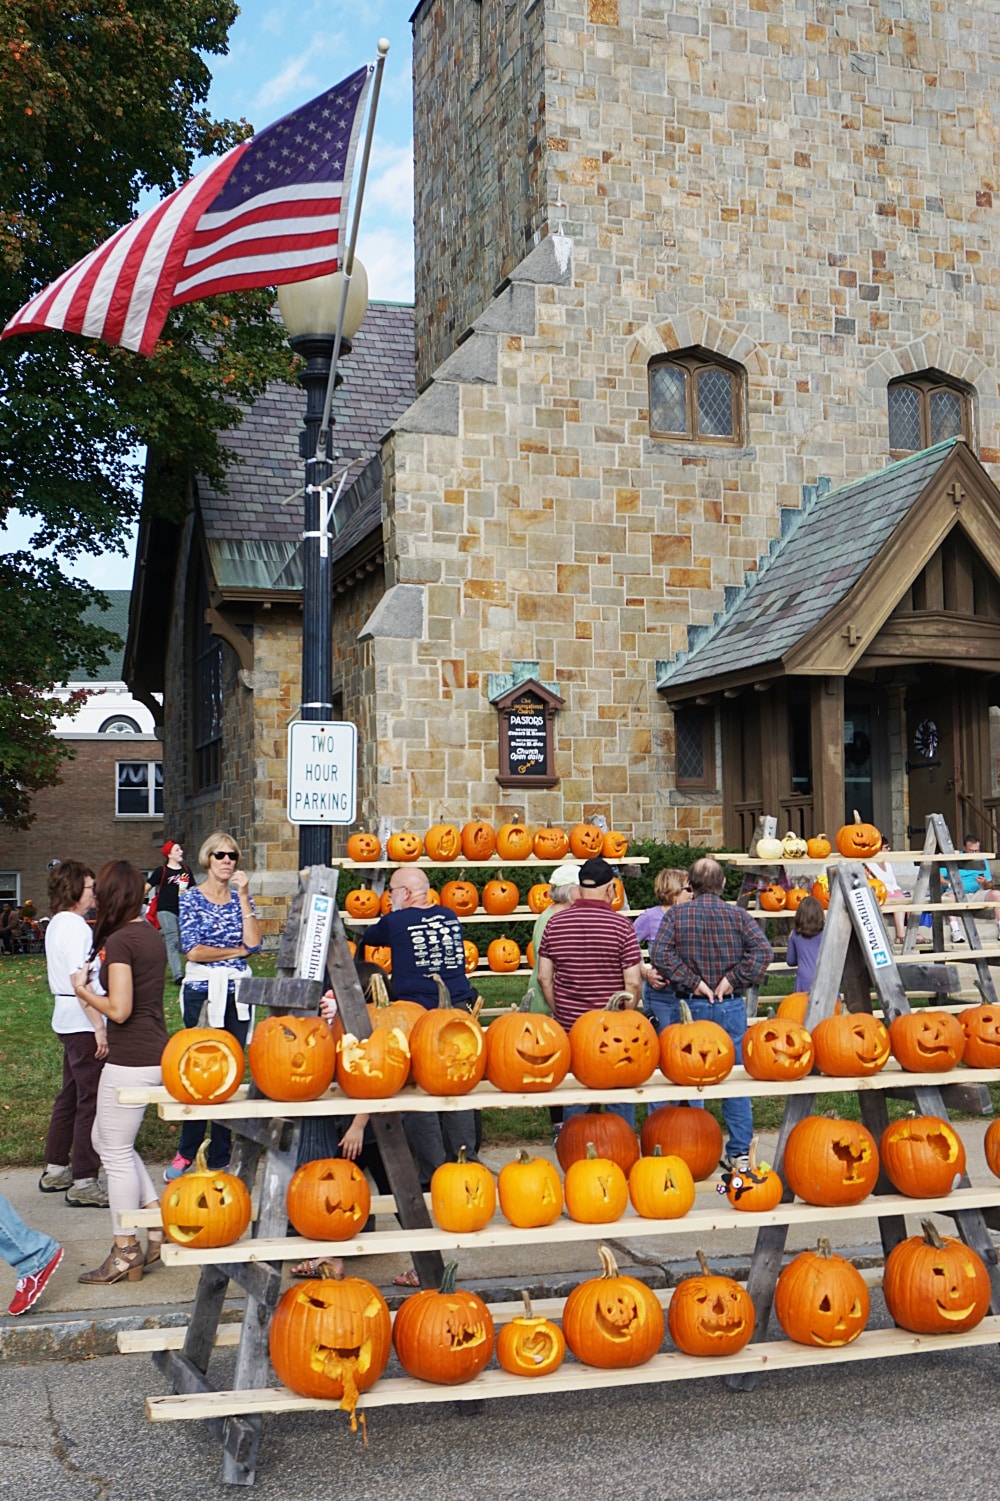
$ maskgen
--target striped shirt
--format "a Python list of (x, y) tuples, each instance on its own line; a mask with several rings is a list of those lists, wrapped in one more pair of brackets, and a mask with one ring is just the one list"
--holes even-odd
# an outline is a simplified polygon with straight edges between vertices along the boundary
[(694, 992), (703, 979), (713, 992), (724, 978), (729, 980), (734, 995), (743, 996), (748, 986), (758, 984), (764, 977), (773, 958), (773, 950), (757, 923), (741, 908), (728, 904), (717, 894), (702, 892), (691, 901), (669, 909), (651, 947), (651, 962), (672, 987)]
[(640, 965), (641, 958), (631, 921), (613, 910), (608, 902), (582, 899), (554, 914), (545, 927), (538, 956), (548, 958), (554, 966), (554, 1015), (567, 1030), (576, 1019), (587, 1011), (604, 1007), (612, 995), (624, 988), (624, 970)]

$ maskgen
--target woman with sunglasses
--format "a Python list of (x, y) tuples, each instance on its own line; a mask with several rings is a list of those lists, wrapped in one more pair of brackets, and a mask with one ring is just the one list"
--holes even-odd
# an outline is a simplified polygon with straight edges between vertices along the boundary
[[(233, 837), (218, 829), (206, 838), (199, 852), (199, 864), (208, 873), (201, 884), (182, 893), (179, 904), (180, 941), (187, 960), (180, 1001), (186, 1027), (196, 1027), (207, 1005), (206, 1025), (225, 1028), (245, 1046), (249, 1023), (249, 1006), (239, 1002), (239, 984), (251, 973), (247, 956), (261, 949), (261, 932), (249, 889), (249, 876), (240, 867), (241, 853)], [(164, 1172), (164, 1180), (170, 1182), (189, 1168), (206, 1131), (205, 1121), (186, 1121), (182, 1128), (176, 1156)], [(231, 1132), (219, 1122), (213, 1122), (207, 1156), (208, 1167), (214, 1171), (227, 1167), (231, 1148)]]

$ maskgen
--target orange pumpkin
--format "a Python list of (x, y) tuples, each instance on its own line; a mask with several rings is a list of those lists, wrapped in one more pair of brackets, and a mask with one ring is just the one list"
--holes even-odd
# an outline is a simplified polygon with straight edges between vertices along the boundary
[(545, 1013), (518, 1011), (509, 1012), (495, 1019), (486, 1031), (486, 1076), (497, 1089), (510, 1093), (547, 1091), (558, 1087), (569, 1069), (571, 1054), (570, 1040), (565, 1030), (555, 1018)]
[(775, 1208), (783, 1198), (784, 1188), (781, 1178), (770, 1164), (758, 1161), (757, 1155), (759, 1139), (756, 1135), (751, 1139), (748, 1167), (744, 1169), (734, 1169), (727, 1171), (718, 1187), (718, 1192), (724, 1192), (732, 1206), (741, 1212), (764, 1213)]
[(911, 1072), (948, 1072), (962, 1061), (965, 1047), (965, 1033), (959, 1020), (949, 1012), (929, 1009), (909, 1013), (896, 1017), (890, 1025), (889, 1034), (893, 1054), (904, 1070)]
[(497, 1335), (496, 1346), (497, 1361), (509, 1374), (525, 1377), (543, 1376), (557, 1369), (565, 1356), (566, 1342), (559, 1326), (547, 1318), (535, 1315), (528, 1294), (525, 1290), (522, 1294), (525, 1312), (502, 1325)]
[(671, 1338), (679, 1350), (691, 1356), (720, 1356), (737, 1353), (749, 1343), (755, 1328), (755, 1312), (752, 1300), (744, 1287), (729, 1277), (712, 1274), (703, 1253), (699, 1249), (697, 1253), (702, 1275), (684, 1279), (675, 1289), (668, 1310), (668, 1325)]
[(620, 878), (615, 876), (611, 884), (612, 888), (609, 903), (613, 911), (620, 911), (624, 907), (625, 901), (625, 893), (623, 883)]
[(462, 855), (469, 861), (484, 861), (490, 859), (496, 849), (496, 835), (491, 825), (482, 821), (475, 820), (466, 823), (461, 830)]
[(501, 859), (515, 861), (525, 860), (531, 855), (533, 847), (533, 837), (529, 829), (523, 824), (508, 823), (501, 826), (496, 835), (496, 849)]
[(874, 894), (879, 905), (881, 906), (885, 903), (888, 893), (885, 883), (878, 878), (873, 876), (868, 876), (868, 883)]
[(680, 1157), (687, 1163), (696, 1181), (704, 1180), (714, 1173), (722, 1157), (724, 1140), (722, 1130), (715, 1116), (707, 1109), (684, 1105), (672, 1105), (650, 1109), (642, 1128), (641, 1137), (642, 1152), (648, 1156), (659, 1147), (664, 1154)]
[[(776, 1013), (777, 1017), (804, 1024), (805, 1016), (808, 1008), (809, 992), (793, 992), (782, 999), (778, 1006)], [(834, 1014), (839, 1014), (843, 1009), (843, 1002), (839, 998), (835, 1001)]]
[(984, 1150), (988, 1167), (995, 1177), (1000, 1178), (1000, 1119), (996, 1119), (990, 1123), (985, 1133), (984, 1140)]
[(338, 1085), (349, 1097), (359, 1099), (389, 1098), (397, 1093), (407, 1081), (410, 1069), (410, 1055), (407, 1034), (401, 1026), (378, 1026), (364, 1039), (346, 1031), (337, 1040), (336, 1076)]
[(273, 1100), (295, 1102), (317, 1099), (327, 1090), (333, 1078), (336, 1064), (336, 1045), (330, 1028), (320, 1016), (270, 1015), (259, 1022), (249, 1043), (247, 1052), (252, 1076), (264, 1095)]
[(533, 837), (533, 852), (539, 860), (561, 861), (569, 850), (569, 838), (563, 829), (552, 827), (545, 827), (537, 830)]
[(447, 987), (438, 977), (438, 1007), (425, 1013), (414, 1026), (410, 1036), (411, 1070), (416, 1083), (430, 1095), (466, 1094), (480, 1082), (485, 1072), (486, 1060), (485, 1040), (479, 1021), (467, 1011), (453, 1007)]
[(841, 827), (836, 836), (836, 843), (839, 853), (847, 859), (864, 860), (880, 854), (882, 846), (882, 834), (873, 824), (862, 822), (860, 815), (855, 809), (854, 821)]
[(553, 1223), (561, 1215), (564, 1201), (562, 1181), (556, 1168), (544, 1158), (532, 1157), (522, 1147), (516, 1160), (503, 1166), (498, 1177), (498, 1189), (501, 1211), (511, 1224), (519, 1228), (539, 1228)]
[(779, 1015), (773, 1019), (763, 1018), (752, 1022), (743, 1036), (741, 1047), (743, 1064), (748, 1074), (757, 1080), (776, 1081), (801, 1078), (810, 1072), (814, 1059), (814, 1046), (809, 1032), (801, 1025)]
[(649, 1020), (638, 1010), (622, 1006), (622, 999), (630, 999), (627, 992), (619, 992), (610, 999), (606, 1007), (585, 1012), (573, 1022), (569, 1035), (573, 1074), (584, 1087), (596, 1090), (637, 1087), (646, 1081), (656, 1068), (659, 1050), (656, 1032)]
[(209, 1104), (222, 1103), (233, 1095), (243, 1081), (245, 1066), (244, 1052), (234, 1035), (220, 1028), (184, 1028), (170, 1037), (161, 1056), (162, 1082), (173, 1098), (183, 1103)]
[(981, 1322), (990, 1305), (991, 1285), (989, 1272), (977, 1252), (959, 1240), (941, 1236), (931, 1220), (921, 1221), (924, 1234), (907, 1239), (894, 1246), (886, 1259), (883, 1277), (883, 1294), (890, 1314), (897, 1325), (918, 1334), (958, 1333), (972, 1328)]
[(440, 895), (441, 905), (455, 912), (460, 918), (473, 915), (479, 907), (479, 893), (472, 881), (462, 880), (450, 880), (442, 887)]
[(882, 1021), (867, 1012), (844, 1013), (820, 1020), (811, 1031), (817, 1068), (822, 1073), (832, 1077), (869, 1076), (881, 1072), (890, 1057), (890, 1036)]
[(516, 941), (506, 936), (502, 936), (491, 941), (487, 950), (487, 963), (490, 969), (497, 973), (513, 973), (519, 968), (521, 960), (521, 953)]
[(708, 1020), (693, 1020), (687, 1002), (680, 1001), (681, 1021), (664, 1028), (659, 1038), (661, 1070), (672, 1083), (698, 1085), (719, 1083), (727, 1077), (735, 1064), (735, 1047), (729, 1035), (718, 1023)]
[(855, 1340), (864, 1331), (870, 1311), (870, 1295), (863, 1276), (848, 1260), (833, 1253), (828, 1239), (820, 1238), (816, 1251), (803, 1251), (781, 1270), (775, 1289), (774, 1305), (777, 1318), (788, 1338), (795, 1342), (820, 1348), (839, 1348)]
[(807, 840), (807, 857), (815, 860), (824, 860), (832, 853), (832, 846), (825, 834), (822, 833)]
[(467, 974), (472, 973), (478, 966), (480, 958), (479, 948), (470, 940), (466, 939), (463, 942), (465, 970)]
[(387, 945), (377, 946), (365, 945), (363, 955), (365, 960), (379, 966), (387, 974), (391, 974), (392, 967), (391, 948)]
[(810, 893), (805, 887), (792, 887), (786, 892), (785, 899), (785, 910), (796, 912), (801, 903)]
[(381, 975), (376, 973), (372, 978), (370, 986), (372, 999), (368, 1004), (368, 1012), (373, 1028), (401, 1028), (408, 1039), (414, 1025), (424, 1013), (425, 1009), (420, 1003), (402, 998), (390, 1002), (386, 987)]
[(967, 1007), (957, 1016), (966, 1038), (963, 1060), (966, 1066), (980, 1068), (1000, 1067), (1000, 1007), (988, 1004)]
[(459, 1150), (456, 1162), (444, 1162), (435, 1169), (430, 1181), (431, 1209), (434, 1220), (441, 1229), (456, 1234), (462, 1234), (479, 1231), (491, 1222), (496, 1208), (496, 1186), (491, 1171), (482, 1163), (466, 1160), (466, 1149), (464, 1145)]
[(628, 842), (625, 836), (618, 832), (609, 831), (603, 836), (601, 852), (604, 858), (610, 861), (619, 861), (627, 854)]
[(371, 919), (377, 917), (380, 911), (380, 894), (368, 887), (361, 887), (349, 892), (345, 899), (345, 909), (349, 916), (361, 919)]
[(428, 830), (424, 838), (424, 849), (429, 858), (438, 862), (450, 862), (456, 859), (461, 852), (462, 847), (461, 832), (454, 824), (441, 823), (433, 826)]
[(310, 1239), (342, 1241), (353, 1238), (363, 1230), (370, 1213), (371, 1194), (366, 1177), (357, 1164), (345, 1158), (311, 1160), (296, 1170), (289, 1183), (286, 1195), (286, 1207), (289, 1220), (298, 1234)]
[(629, 1197), (636, 1212), (640, 1217), (652, 1219), (673, 1219), (683, 1217), (694, 1205), (696, 1194), (694, 1179), (689, 1167), (682, 1157), (674, 1156), (663, 1156), (659, 1147), (655, 1147), (652, 1155), (641, 1157), (633, 1166), (628, 1178)]
[(602, 1266), (602, 1276), (582, 1282), (571, 1290), (563, 1309), (562, 1326), (567, 1345), (580, 1362), (601, 1369), (630, 1368), (646, 1362), (659, 1351), (664, 1336), (664, 1315), (656, 1294), (640, 1279), (620, 1274), (613, 1255), (607, 1246), (601, 1245), (598, 1250)]
[(208, 1169), (206, 1158), (207, 1147), (204, 1141), (199, 1148), (193, 1166), (164, 1191), (160, 1204), (164, 1232), (174, 1244), (194, 1248), (214, 1248), (229, 1245), (239, 1239), (249, 1224), (252, 1212), (250, 1194), (241, 1179), (225, 1170)]
[(370, 1388), (384, 1372), (391, 1352), (391, 1318), (383, 1296), (375, 1286), (362, 1278), (326, 1278), (311, 1279), (289, 1288), (280, 1299), (270, 1320), (269, 1335), (271, 1362), (280, 1381), (291, 1390), (309, 1398), (341, 1399), (341, 1408), (351, 1413), (352, 1429), (356, 1424), (354, 1413), (359, 1393)]
[(761, 889), (758, 895), (759, 906), (766, 911), (780, 911), (784, 909), (786, 904), (786, 889), (776, 884), (771, 884)]
[(627, 1176), (640, 1154), (638, 1139), (634, 1130), (619, 1116), (611, 1112), (599, 1113), (595, 1111), (572, 1116), (564, 1122), (556, 1140), (556, 1153), (564, 1172), (575, 1162), (586, 1156), (588, 1144), (593, 1143), (599, 1156), (615, 1161)]
[(880, 1160), (887, 1175), (898, 1192), (913, 1198), (935, 1197), (948, 1194), (957, 1186), (965, 1172), (966, 1156), (964, 1144), (948, 1120), (935, 1116), (904, 1117), (889, 1124), (882, 1133), (879, 1145)]
[(551, 889), (550, 883), (535, 883), (529, 890), (527, 897), (527, 905), (532, 913), (539, 914), (553, 905), (550, 893)]
[(535, 959), (533, 943), (530, 940), (525, 951), (525, 959), (528, 966), (532, 969), (534, 969), (535, 963)]
[(858, 1204), (873, 1191), (878, 1178), (879, 1164), (877, 1146), (870, 1132), (860, 1123), (810, 1115), (794, 1126), (787, 1139), (783, 1162), (785, 1180), (794, 1193), (805, 1202), (822, 1207), (836, 1207)]
[(346, 851), (348, 858), (357, 863), (368, 863), (377, 861), (382, 851), (381, 843), (375, 834), (363, 831), (359, 831), (349, 837), (346, 846)]
[(610, 1223), (620, 1218), (629, 1202), (627, 1178), (617, 1163), (610, 1159), (598, 1157), (593, 1143), (588, 1143), (586, 1156), (572, 1163), (566, 1172), (564, 1186), (566, 1210), (571, 1219), (581, 1223)]
[(390, 890), (387, 886), (381, 895), (379, 906), (379, 911), (381, 915), (385, 915), (392, 910), (392, 902)]
[(815, 899), (819, 901), (824, 910), (828, 909), (830, 897), (828, 878), (824, 875), (817, 878), (812, 887), (810, 893)]
[(596, 825), (586, 823), (580, 823), (571, 830), (569, 836), (570, 850), (578, 859), (585, 860), (602, 853), (604, 834)]
[(419, 835), (407, 828), (391, 835), (387, 841), (386, 850), (389, 859), (396, 862), (407, 863), (417, 860), (423, 852), (423, 844)]
[(473, 1291), (456, 1288), (457, 1263), (446, 1264), (440, 1290), (425, 1289), (406, 1298), (396, 1313), (392, 1334), (392, 1341), (402, 1366), (409, 1375), (432, 1383), (452, 1385), (470, 1381), (484, 1369), (493, 1351), (495, 1334), (493, 1320), (486, 1305)]
[(486, 912), (493, 915), (508, 915), (514, 911), (519, 902), (519, 890), (515, 883), (501, 877), (488, 880), (482, 890), (482, 904)]

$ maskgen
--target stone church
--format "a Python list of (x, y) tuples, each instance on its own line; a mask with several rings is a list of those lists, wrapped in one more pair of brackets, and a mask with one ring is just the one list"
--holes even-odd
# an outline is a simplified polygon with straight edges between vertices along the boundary
[[(359, 726), (360, 822), (520, 817), (567, 824), (598, 813), (627, 835), (741, 847), (760, 811), (806, 833), (834, 827), (853, 806), (891, 832), (894, 848), (919, 839), (930, 807), (990, 845), (1000, 795), (990, 727), (1000, 685), (1000, 244), (993, 196), (1000, 191), (1000, 9), (990, 0), (754, 0), (741, 8), (695, 0), (421, 0), (414, 14), (416, 307), (373, 306), (357, 339), (335, 407), (339, 445), (354, 467), (337, 548), (334, 647), (341, 713)], [(138, 695), (162, 691), (166, 822), (191, 845), (218, 822), (233, 829), (277, 920), (293, 879), (298, 839), (284, 817), (285, 729), (299, 702), (301, 579), (298, 508), (281, 505), (298, 483), (299, 394), (282, 389), (259, 401), (231, 440), (243, 458), (223, 498), (194, 483), (184, 527), (143, 526), (128, 649), (129, 681)], [(547, 765), (513, 752), (518, 702), (544, 706)]]

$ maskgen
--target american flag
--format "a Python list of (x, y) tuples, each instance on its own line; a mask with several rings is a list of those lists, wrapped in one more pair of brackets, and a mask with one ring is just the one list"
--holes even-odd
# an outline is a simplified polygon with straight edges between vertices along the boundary
[(23, 306), (7, 323), (1, 336), (58, 328), (151, 355), (170, 308), (218, 293), (294, 282), (338, 270), (341, 220), (346, 217), (351, 171), (372, 69), (367, 66), (234, 149), (91, 252)]

